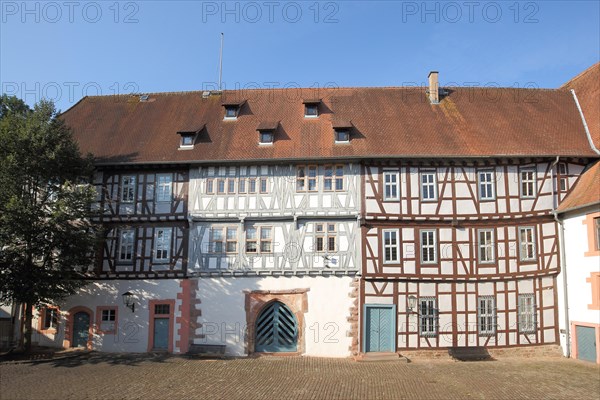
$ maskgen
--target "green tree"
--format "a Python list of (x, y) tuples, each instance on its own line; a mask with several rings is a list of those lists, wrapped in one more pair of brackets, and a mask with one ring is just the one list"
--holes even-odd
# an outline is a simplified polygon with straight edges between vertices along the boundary
[(25, 306), (25, 326), (23, 340), (24, 350), (29, 351), (31, 347), (32, 321), (32, 307), (51, 304), (72, 294), (85, 284), (84, 273), (93, 262), (96, 239), (91, 220), (92, 215), (91, 206), (94, 199), (94, 189), (85, 183), (93, 171), (91, 156), (82, 157), (68, 127), (60, 120), (53, 104), (43, 100), (31, 109), (19, 99), (3, 95), (0, 99), (0, 303), (16, 302)]

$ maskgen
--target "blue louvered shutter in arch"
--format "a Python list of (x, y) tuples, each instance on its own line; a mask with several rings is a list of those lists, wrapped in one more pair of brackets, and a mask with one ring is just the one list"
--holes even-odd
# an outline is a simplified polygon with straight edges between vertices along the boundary
[(255, 351), (260, 352), (293, 352), (297, 351), (298, 328), (296, 318), (292, 311), (285, 305), (280, 302), (276, 301), (267, 305), (260, 314), (256, 321), (255, 338)]

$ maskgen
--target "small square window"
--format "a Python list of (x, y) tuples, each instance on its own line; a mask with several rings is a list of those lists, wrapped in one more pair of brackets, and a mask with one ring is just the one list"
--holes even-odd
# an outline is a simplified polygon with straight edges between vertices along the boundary
[(305, 104), (305, 117), (318, 117), (318, 104), (316, 103), (308, 103), (310, 104)]
[(237, 105), (229, 105), (225, 106), (225, 119), (236, 119), (238, 115), (239, 111), (239, 106)]
[(273, 132), (269, 131), (264, 131), (259, 133), (259, 143), (262, 144), (273, 144), (274, 140), (274, 136)]
[(183, 147), (193, 147), (194, 143), (194, 135), (182, 135), (181, 138), (181, 142), (180, 146)]
[(349, 142), (350, 138), (350, 135), (348, 130), (336, 130), (335, 133), (335, 142), (340, 143)]

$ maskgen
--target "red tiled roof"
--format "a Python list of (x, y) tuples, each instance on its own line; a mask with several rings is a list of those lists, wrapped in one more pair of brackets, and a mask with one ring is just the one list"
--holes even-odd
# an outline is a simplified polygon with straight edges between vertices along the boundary
[[(150, 101), (139, 102), (139, 96), (114, 96), (86, 97), (61, 116), (73, 130), (82, 152), (96, 155), (99, 164), (120, 163), (193, 162), (289, 159), (423, 157), (562, 156), (597, 157), (588, 144), (581, 119), (571, 94), (563, 90), (481, 88), (448, 88), (448, 94), (435, 106), (428, 102), (425, 88), (374, 88), (294, 89), (231, 90), (204, 99), (201, 92), (149, 94)], [(274, 146), (259, 146), (256, 129), (260, 122), (267, 121), (280, 121)], [(179, 150), (179, 130), (206, 125), (192, 150)], [(352, 120), (351, 144), (334, 144), (333, 120)], [(304, 118), (303, 98), (321, 98), (319, 118)], [(237, 120), (224, 120), (223, 101), (226, 97), (227, 102), (246, 100), (241, 107)]]
[(582, 173), (575, 186), (569, 194), (558, 207), (557, 211), (562, 213), (567, 211), (584, 207), (596, 204), (600, 204), (600, 162), (597, 162)]
[(562, 86), (561, 89), (574, 89), (586, 120), (591, 137), (596, 148), (600, 150), (600, 63), (597, 63), (586, 70)]

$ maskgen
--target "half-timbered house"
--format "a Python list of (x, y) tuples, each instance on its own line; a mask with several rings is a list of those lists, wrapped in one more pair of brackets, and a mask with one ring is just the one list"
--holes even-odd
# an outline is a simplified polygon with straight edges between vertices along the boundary
[(98, 200), (105, 235), (90, 285), (59, 307), (40, 310), (40, 332), (57, 333), (57, 340), (71, 346), (82, 344), (107, 351), (223, 351), (227, 354), (280, 353), (337, 356), (373, 352), (412, 352), (463, 347), (507, 348), (525, 346), (553, 349), (559, 342), (556, 274), (560, 272), (559, 232), (555, 210), (570, 192), (588, 163), (598, 157), (590, 145), (574, 93), (564, 90), (439, 87), (435, 72), (426, 87), (311, 89), (271, 89), (86, 97), (63, 115), (83, 149), (96, 155)]

